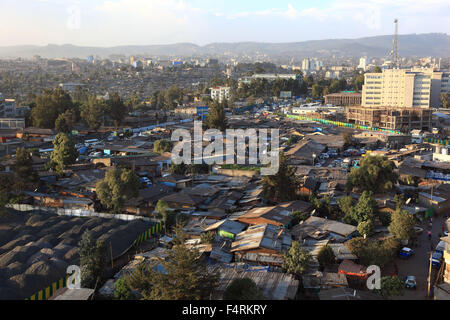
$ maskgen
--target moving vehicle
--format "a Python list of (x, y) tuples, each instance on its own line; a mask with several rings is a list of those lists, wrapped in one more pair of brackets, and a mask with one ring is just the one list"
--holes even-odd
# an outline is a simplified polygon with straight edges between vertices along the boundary
[(400, 250), (399, 255), (400, 258), (408, 259), (410, 257), (414, 254), (414, 251), (410, 248), (404, 247), (404, 248)]
[(405, 282), (405, 287), (408, 289), (414, 289), (414, 291), (417, 287), (416, 277), (414, 276), (407, 276)]

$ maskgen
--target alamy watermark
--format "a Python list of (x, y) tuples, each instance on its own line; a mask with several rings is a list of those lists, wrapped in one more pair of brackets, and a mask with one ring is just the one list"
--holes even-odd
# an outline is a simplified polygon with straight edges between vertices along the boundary
[[(268, 129), (227, 129), (225, 134), (216, 129), (209, 129), (203, 132), (202, 121), (194, 121), (194, 136), (192, 137), (190, 131), (186, 129), (178, 129), (173, 132), (171, 141), (176, 143), (172, 151), (172, 162), (176, 164), (183, 163), (187, 165), (196, 164), (221, 165), (225, 164), (230, 165), (261, 165), (261, 175), (265, 176), (277, 174), (279, 169), (279, 129), (270, 129), (270, 137)], [(210, 143), (204, 148), (203, 145), (204, 142)]]

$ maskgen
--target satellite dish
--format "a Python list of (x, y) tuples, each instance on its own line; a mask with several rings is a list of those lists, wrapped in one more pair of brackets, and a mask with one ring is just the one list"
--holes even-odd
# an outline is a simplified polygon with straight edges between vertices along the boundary
[(408, 205), (411, 203), (412, 199), (413, 198), (409, 198), (406, 202), (405, 204)]

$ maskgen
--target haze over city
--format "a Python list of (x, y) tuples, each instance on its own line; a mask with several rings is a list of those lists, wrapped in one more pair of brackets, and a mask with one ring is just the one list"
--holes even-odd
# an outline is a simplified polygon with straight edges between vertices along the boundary
[(291, 42), (308, 40), (353, 38), (392, 34), (392, 20), (398, 17), (402, 22), (400, 34), (439, 32), (450, 32), (450, 21), (447, 16), (450, 11), (450, 3), (445, 0), (432, 0), (428, 1), (410, 0), (391, 1), (383, 0), (360, 1), (356, 0), (332, 0), (306, 1), (284, 0), (279, 1), (257, 0), (240, 1), (236, 0), (220, 0), (216, 1), (202, 0), (93, 0), (24, 0), (20, 1), (4, 0), (0, 2), (0, 12), (9, 12), (0, 20), (0, 46), (25, 45), (66, 44), (89, 46), (143, 45), (191, 42), (200, 45), (216, 42), (237, 42), (246, 41), (269, 42)]

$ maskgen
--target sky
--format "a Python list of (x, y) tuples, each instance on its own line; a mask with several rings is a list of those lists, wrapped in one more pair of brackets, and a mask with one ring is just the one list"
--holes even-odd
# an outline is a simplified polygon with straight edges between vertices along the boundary
[(187, 42), (203, 45), (215, 42), (240, 42), (244, 41), (267, 42), (294, 42), (312, 40), (354, 38), (381, 35), (392, 35), (394, 30), (393, 19), (399, 18), (399, 34), (439, 32), (450, 33), (450, 1), (446, 0), (317, 0), (311, 1), (293, 0), (117, 0), (0, 0), (0, 46), (28, 45), (67, 44), (104, 47), (123, 45), (138, 45), (167, 44)]

